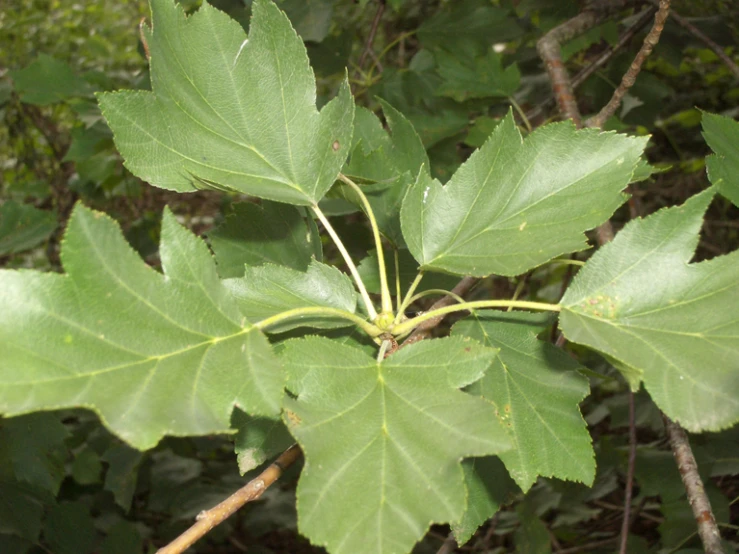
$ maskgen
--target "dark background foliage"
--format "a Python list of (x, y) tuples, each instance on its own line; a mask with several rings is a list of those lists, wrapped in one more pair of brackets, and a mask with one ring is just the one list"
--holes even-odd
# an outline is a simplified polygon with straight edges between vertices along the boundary
[[(66, 220), (76, 200), (110, 213), (120, 222), (130, 243), (155, 267), (161, 209), (167, 203), (191, 229), (203, 234), (223, 220), (235, 198), (209, 191), (179, 196), (144, 184), (125, 170), (95, 102), (94, 91), (148, 87), (148, 69), (137, 26), (149, 11), (142, 0), (11, 0), (0, 15), (0, 266), (60, 271), (59, 248)], [(411, 119), (427, 148), (434, 175), (445, 182), (512, 106), (521, 127), (557, 119), (549, 82), (534, 45), (547, 31), (579, 13), (578, 2), (538, 0), (387, 0), (382, 6), (375, 0), (278, 0), (305, 41), (318, 82), (319, 104), (332, 96), (347, 71), (358, 103), (379, 112), (378, 98), (385, 99)], [(199, 512), (215, 504), (242, 485), (229, 436), (165, 440), (149, 453), (136, 452), (108, 433), (91, 414), (80, 410), (27, 415), (0, 421), (0, 553), (129, 554), (154, 551), (185, 529)], [(629, 219), (681, 201), (707, 186), (704, 159), (708, 149), (700, 134), (701, 109), (735, 118), (739, 115), (739, 81), (713, 51), (674, 21), (668, 21), (660, 42), (607, 128), (652, 136), (647, 156), (660, 172), (633, 187), (631, 199), (612, 220), (617, 229)], [(578, 352), (593, 370), (592, 393), (582, 406), (597, 452), (598, 472), (594, 487), (542, 478), (527, 495), (511, 495), (509, 504), (481, 529), (460, 552), (614, 552), (622, 515), (629, 426), (626, 387), (615, 371), (596, 355)], [(634, 509), (629, 552), (699, 552), (694, 523), (657, 409), (645, 393), (636, 394), (637, 450)], [(297, 534), (294, 503), (298, 470), (291, 470), (275, 487), (210, 534), (195, 550), (199, 552), (319, 552)], [(739, 429), (690, 437), (728, 549), (739, 546)], [(739, 9), (732, 0), (675, 0), (673, 8), (739, 61)], [(637, 10), (626, 10), (563, 46), (563, 57), (572, 76), (592, 64), (635, 19)], [(644, 30), (576, 89), (581, 113), (594, 114), (607, 102), (642, 42)], [(739, 244), (739, 213), (727, 200), (716, 200), (707, 215), (697, 258), (708, 258), (735, 250)], [(518, 293), (556, 302), (570, 276), (565, 266), (531, 271)], [(371, 249), (366, 232), (350, 231), (360, 221), (339, 198), (330, 201), (336, 224), (355, 253)], [(213, 4), (249, 28), (250, 0), (213, 0)], [(415, 550), (422, 553), (442, 550), (449, 529), (438, 525)], [(487, 279), (477, 291), (514, 294), (515, 280)], [(197, 9), (199, 1), (182, 0), (188, 11)]]

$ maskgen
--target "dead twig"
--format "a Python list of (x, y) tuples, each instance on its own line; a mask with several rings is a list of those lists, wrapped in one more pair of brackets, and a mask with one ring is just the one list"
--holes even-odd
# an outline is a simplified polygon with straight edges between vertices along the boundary
[(633, 85), (644, 63), (658, 41), (669, 13), (670, 4), (670, 0), (660, 0), (653, 27), (647, 35), (641, 48), (628, 70), (624, 75), (620, 84), (615, 90), (611, 99), (600, 111), (599, 113), (588, 120), (585, 125), (588, 127), (602, 127), (606, 120), (612, 116), (621, 104), (623, 98), (628, 91)]
[[(672, 10), (671, 15), (671, 19), (699, 39), (722, 60), (738, 80), (739, 78), (739, 67), (725, 52), (719, 45), (712, 40), (686, 19)], [(657, 0), (650, 0), (653, 4), (657, 5)]]
[(625, 489), (622, 523), (619, 554), (627, 554), (628, 535), (631, 523), (631, 508), (633, 492), (633, 485), (635, 468), (637, 439), (636, 433), (635, 416), (635, 407), (634, 394), (630, 388), (628, 394), (629, 418), (629, 451)]
[(258, 499), (268, 487), (272, 485), (283, 473), (289, 467), (299, 458), (302, 452), (298, 445), (293, 445), (284, 452), (268, 467), (258, 476), (225, 500), (209, 510), (201, 512), (197, 517), (196, 523), (169, 544), (158, 550), (156, 554), (180, 554), (247, 503)]
[(572, 119), (577, 127), (581, 127), (581, 115), (574, 95), (574, 91), (567, 70), (564, 65), (561, 54), (561, 43), (581, 34), (596, 25), (603, 17), (593, 10), (587, 10), (551, 30), (537, 42), (537, 50), (544, 63), (549, 76), (554, 95), (561, 114), (564, 119)]
[(707, 497), (687, 435), (683, 428), (663, 414), (663, 418), (668, 439), (686, 490), (687, 494), (698, 528), (698, 533), (701, 539), (706, 554), (724, 554), (719, 530), (711, 506), (710, 501)]
[[(358, 63), (358, 69), (361, 71), (368, 56), (372, 53), (373, 45), (379, 24), (385, 9), (385, 0), (378, 0), (378, 7), (374, 17), (366, 43)], [(376, 62), (379, 63), (379, 59), (375, 58)]]
[[(643, 11), (635, 23), (632, 24), (619, 38), (616, 44), (609, 47), (579, 72), (571, 79), (571, 86), (574, 91), (599, 69), (607, 64), (615, 54), (627, 45), (632, 40), (634, 36), (646, 26), (656, 11), (656, 9), (650, 7)], [(525, 114), (526, 118), (530, 120), (536, 118), (556, 104), (556, 97), (554, 95)]]

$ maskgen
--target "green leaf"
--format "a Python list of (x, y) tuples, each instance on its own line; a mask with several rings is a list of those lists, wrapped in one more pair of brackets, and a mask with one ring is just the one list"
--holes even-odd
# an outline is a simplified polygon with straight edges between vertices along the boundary
[(412, 124), (426, 149), (444, 139), (455, 135), (468, 125), (468, 113), (466, 108), (450, 99), (436, 96), (436, 90), (441, 82), (441, 77), (435, 72), (433, 55), (424, 49), (414, 56), (409, 65), (409, 70), (398, 71), (387, 67), (374, 95), (383, 98), (401, 112)]
[[(271, 264), (255, 267), (247, 266), (244, 277), (224, 280), (223, 284), (231, 294), (242, 312), (252, 321), (260, 321), (285, 311), (307, 307), (323, 307), (339, 309), (351, 313), (355, 313), (357, 298), (356, 292), (349, 277), (337, 269), (313, 260), (305, 272)], [(299, 327), (309, 327), (328, 329), (353, 325), (349, 320), (321, 314), (311, 315), (269, 326), (268, 331), (274, 333), (287, 331)]]
[(671, 418), (690, 431), (719, 430), (739, 421), (739, 319), (735, 318), (739, 307), (739, 251), (699, 263), (689, 264), (697, 243), (703, 215), (713, 196), (713, 190), (708, 190), (689, 199), (683, 206), (660, 210), (644, 219), (631, 221), (612, 242), (596, 252), (578, 273), (563, 298), (560, 325), (568, 340), (589, 346), (642, 372), (645, 387), (660, 408)]
[(515, 551), (530, 554), (551, 554), (551, 540), (548, 528), (535, 512), (530, 502), (526, 502), (517, 506), (516, 511), (519, 517), (520, 525), (515, 533)]
[(254, 417), (237, 410), (233, 417), (233, 426), (238, 430), (235, 440), (234, 449), (237, 455), (239, 471), (242, 475), (258, 467), (272, 457), (277, 455), (292, 445), (294, 440), (282, 421), (259, 417)]
[(30, 249), (45, 241), (56, 228), (57, 220), (56, 214), (52, 212), (38, 209), (30, 205), (22, 204), (12, 201), (7, 201), (0, 206), (0, 257)]
[(95, 451), (90, 448), (85, 448), (77, 453), (71, 467), (72, 476), (76, 482), (82, 485), (93, 485), (101, 482), (100, 478), (102, 470), (102, 465), (100, 457)]
[(125, 512), (129, 511), (138, 480), (138, 470), (144, 456), (138, 451), (123, 444), (111, 447), (103, 455), (101, 459), (109, 465), (105, 475), (104, 489), (112, 493), (116, 502)]
[(637, 452), (635, 467), (635, 478), (639, 485), (640, 494), (647, 496), (659, 496), (662, 502), (670, 502), (685, 496), (685, 487), (682, 481), (674, 456), (671, 451), (640, 448)]
[(463, 518), (458, 522), (452, 524), (452, 529), (456, 540), (459, 545), (465, 544), (482, 524), (493, 516), (503, 504), (511, 501), (519, 489), (506, 470), (500, 459), (493, 456), (484, 457), (465, 460), (462, 465), (465, 473), (465, 483), (468, 493), (467, 506)]
[(90, 514), (90, 508), (81, 501), (61, 503), (51, 508), (45, 521), (44, 530), (44, 536), (54, 554), (92, 554), (96, 533), (93, 520)]
[(345, 82), (336, 98), (317, 113), (315, 83), (304, 45), (285, 16), (271, 1), (255, 0), (249, 38), (239, 24), (207, 3), (196, 13), (186, 18), (183, 9), (171, 0), (152, 0), (152, 28), (144, 31), (151, 55), (151, 75), (153, 92), (129, 91), (102, 94), (98, 97), (104, 115), (115, 134), (116, 144), (132, 173), (158, 187), (187, 192), (202, 187), (231, 190), (273, 200), (302, 205), (314, 205), (332, 185), (350, 149), (354, 101)]
[(54, 496), (58, 493), (60, 485), (66, 474), (64, 465), (69, 452), (64, 443), (69, 434), (66, 428), (55, 414), (47, 413), (35, 413), (16, 418), (3, 420), (0, 429), (0, 466), (11, 468), (13, 476), (19, 481), (25, 482)]
[(595, 459), (590, 436), (579, 409), (579, 404), (589, 393), (589, 381), (577, 372), (582, 367), (565, 353), (548, 343), (538, 340), (537, 335), (548, 325), (549, 315), (520, 312), (483, 312), (456, 323), (452, 333), (470, 337), (492, 348), (499, 349), (498, 357), (482, 379), (470, 387), (470, 392), (481, 396), (494, 404), (498, 418), (511, 435), (515, 449), (499, 455), (515, 481), (525, 492), (534, 484), (538, 476), (554, 477), (592, 484), (595, 474)]
[(61, 256), (67, 275), (45, 274), (32, 271), (0, 271), (0, 412), (14, 415), (36, 410), (78, 406), (93, 409), (111, 430), (138, 449), (152, 448), (163, 435), (197, 435), (227, 432), (234, 405), (256, 414), (271, 415), (278, 413), (283, 381), (280, 366), (265, 337), (242, 316), (228, 291), (222, 286), (206, 244), (178, 225), (169, 209), (164, 212), (160, 252), (164, 276), (149, 268), (124, 240), (116, 223), (102, 214), (77, 205), (68, 224)]
[(143, 550), (142, 539), (136, 524), (122, 519), (106, 532), (105, 540), (100, 544), (98, 552), (109, 554), (140, 554)]
[(91, 127), (75, 127), (71, 132), (72, 141), (69, 148), (64, 156), (63, 160), (81, 163), (96, 155), (112, 146), (112, 134), (109, 128), (103, 122), (99, 122)]
[(43, 106), (53, 104), (67, 100), (71, 98), (90, 95), (92, 91), (91, 87), (82, 79), (76, 75), (69, 65), (46, 54), (40, 54), (38, 58), (28, 66), (22, 69), (9, 71), (14, 83), (14, 87), (22, 102)]
[(523, 31), (511, 16), (508, 9), (493, 6), (485, 0), (463, 0), (449, 3), (435, 14), (423, 22), (418, 31), (418, 37), (425, 48), (439, 47), (463, 57), (473, 57), (481, 54), (495, 42), (504, 42), (519, 36)]
[[(357, 267), (359, 273), (369, 293), (379, 294), (381, 290), (380, 286), (379, 269), (376, 250), (370, 250), (368, 256), (361, 260)], [(407, 250), (402, 249), (398, 251), (398, 262), (401, 287), (401, 291), (406, 291), (411, 283), (416, 277), (418, 273), (418, 264)], [(430, 289), (438, 289), (451, 290), (459, 281), (458, 277), (439, 273), (427, 273), (422, 279), (416, 290), (417, 293)], [(394, 252), (389, 249), (385, 249), (385, 257), (388, 274), (388, 280), (392, 292), (395, 290), (396, 273), (394, 259)]]
[[(0, 478), (0, 532), (19, 536), (32, 542), (36, 543), (41, 529), (41, 520), (44, 514), (44, 506), (36, 493), (37, 489), (33, 486), (10, 479)], [(53, 496), (49, 500), (53, 502)]]
[(460, 458), (494, 454), (510, 447), (506, 434), (496, 420), (491, 404), (457, 390), (482, 377), (495, 352), (463, 337), (423, 341), (404, 348), (380, 363), (359, 350), (314, 337), (289, 341), (282, 356), (289, 373), (289, 388), (298, 398), (285, 400), (286, 422), (303, 449), (306, 461), (298, 487), (299, 530), (315, 544), (325, 546), (334, 554), (362, 552), (384, 554), (407, 553), (433, 522), (458, 521), (464, 512), (466, 495)]
[(739, 122), (724, 116), (707, 113), (703, 113), (702, 121), (703, 133), (704, 138), (715, 154), (706, 158), (706, 163), (709, 179), (716, 186), (720, 193), (731, 200), (734, 205), (739, 206)]
[[(663, 516), (663, 520), (658, 527), (662, 545), (674, 551), (696, 534), (696, 519), (688, 499), (684, 497), (679, 499), (663, 502), (660, 508)], [(730, 503), (725, 494), (713, 482), (708, 481), (705, 486), (705, 491), (711, 506), (713, 514), (720, 528), (725, 528), (732, 523)], [(695, 550), (699, 552), (705, 552), (703, 548)], [(694, 539), (695, 544), (700, 545), (698, 541)], [(725, 552), (731, 552), (728, 548)]]
[(465, 144), (472, 147), (477, 148), (481, 147), (502, 120), (492, 118), (488, 116), (480, 116), (475, 120), (468, 133), (464, 141)]
[(464, 163), (445, 187), (422, 172), (404, 199), (401, 211), (401, 224), (407, 245), (422, 268), (480, 277), (495, 274), (512, 276), (520, 274), (557, 256), (586, 248), (585, 231), (605, 222), (625, 198), (621, 191), (629, 182), (648, 138), (635, 138), (589, 129), (577, 131), (571, 122), (556, 123), (539, 128), (523, 142), (510, 111), (482, 147)]
[(310, 60), (311, 65), (315, 72), (318, 78), (343, 75), (348, 67), (353, 44), (354, 33), (352, 28), (344, 28), (339, 35), (329, 35), (324, 40), (319, 43), (307, 43), (306, 46)]
[[(378, 118), (367, 109), (358, 108), (356, 114), (356, 134), (350, 158), (342, 171), (354, 180), (374, 182), (362, 186), (375, 215), (381, 233), (396, 246), (404, 245), (400, 224), (400, 206), (408, 188), (423, 166), (428, 172), (429, 160), (422, 142), (409, 120), (386, 102), (380, 101), (391, 133), (384, 131)], [(357, 206), (363, 207), (361, 200), (351, 188), (342, 183), (335, 186), (336, 194)]]
[(27, 540), (17, 536), (5, 534), (0, 534), (0, 551), (6, 554), (26, 554), (34, 546), (33, 542)]
[(459, 102), (463, 102), (469, 99), (496, 97), (507, 97), (513, 95), (520, 83), (520, 73), (515, 63), (503, 69), (501, 55), (489, 49), (485, 55), (473, 59), (455, 56), (443, 51), (436, 52), (437, 70), (444, 80), (437, 90), (437, 95), (450, 97)]
[(329, 32), (334, 5), (337, 0), (278, 0), (277, 4), (286, 13), (295, 29), (304, 41), (322, 42)]
[(260, 204), (240, 203), (233, 205), (233, 211), (220, 226), (209, 234), (210, 243), (215, 253), (219, 274), (225, 278), (244, 276), (244, 265), (256, 266), (268, 263), (285, 266), (302, 271), (307, 269), (315, 248), (314, 239), (298, 209), (288, 205), (266, 201)]

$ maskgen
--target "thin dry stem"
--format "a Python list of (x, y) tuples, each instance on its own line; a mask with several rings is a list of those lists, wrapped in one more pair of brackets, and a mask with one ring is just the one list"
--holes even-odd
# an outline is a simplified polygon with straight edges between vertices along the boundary
[[(635, 23), (630, 26), (620, 37), (617, 43), (613, 46), (609, 47), (579, 72), (571, 79), (571, 88), (575, 90), (599, 69), (607, 64), (615, 54), (627, 45), (639, 31), (643, 29), (648, 23), (656, 11), (656, 8), (647, 8), (640, 16)], [(554, 95), (525, 114), (527, 119), (531, 120), (538, 117), (558, 102)]]
[(574, 91), (566, 68), (562, 59), (560, 44), (582, 33), (596, 25), (601, 19), (600, 15), (594, 11), (588, 10), (560, 25), (551, 30), (537, 42), (537, 49), (545, 65), (550, 78), (552, 88), (561, 114), (564, 119), (572, 119), (576, 126), (581, 127), (581, 115), (574, 95)]
[[(385, 0), (378, 0), (378, 7), (372, 22), (369, 34), (358, 64), (358, 68), (361, 70), (364, 66), (364, 64), (368, 55), (373, 54), (372, 48), (379, 24), (385, 9)], [(379, 63), (379, 61), (374, 55), (375, 63)]]
[[(726, 53), (719, 45), (712, 40), (686, 19), (672, 10), (671, 15), (671, 19), (684, 28), (700, 40), (722, 60), (737, 79), (739, 79), (739, 67)], [(651, 0), (653, 4), (657, 5), (657, 0)]]
[(710, 501), (707, 497), (687, 435), (683, 428), (663, 414), (663, 418), (669, 442), (686, 490), (687, 494), (698, 528), (698, 532), (704, 547), (706, 554), (724, 554), (720, 534), (711, 506)]
[(273, 484), (283, 473), (289, 467), (299, 458), (302, 452), (298, 445), (293, 445), (284, 452), (266, 469), (258, 476), (225, 500), (209, 510), (200, 513), (197, 517), (196, 523), (165, 547), (158, 550), (156, 554), (180, 554), (233, 514), (245, 504), (259, 498), (269, 486)]
[(633, 61), (630, 67), (624, 75), (620, 84), (615, 90), (611, 99), (601, 110), (598, 114), (589, 119), (586, 123), (586, 127), (602, 127), (606, 120), (610, 118), (616, 111), (621, 104), (623, 98), (634, 83), (644, 63), (658, 42), (669, 13), (670, 4), (670, 0), (660, 0), (659, 8), (655, 16), (655, 21), (652, 28), (645, 38), (643, 45)]
[(631, 509), (636, 456), (636, 449), (637, 443), (635, 417), (635, 409), (634, 394), (630, 388), (628, 392), (629, 416), (629, 452), (626, 481), (622, 524), (619, 554), (627, 554), (628, 536), (631, 523)]

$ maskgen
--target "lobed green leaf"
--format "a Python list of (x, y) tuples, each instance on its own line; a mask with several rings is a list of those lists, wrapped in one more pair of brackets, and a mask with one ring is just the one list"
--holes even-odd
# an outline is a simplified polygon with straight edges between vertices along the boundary
[(589, 129), (577, 131), (571, 121), (542, 126), (523, 141), (510, 112), (481, 147), (460, 167), (445, 187), (422, 171), (405, 197), (401, 211), (401, 225), (408, 247), (422, 268), (463, 275), (484, 276), (491, 274), (516, 276), (557, 256), (587, 248), (584, 232), (603, 223), (626, 198), (620, 191), (628, 184), (648, 139), (631, 137)]
[(67, 407), (85, 407), (94, 410), (111, 430), (139, 450), (153, 447), (164, 435), (199, 435), (229, 432), (232, 408), (236, 405), (253, 414), (274, 416), (279, 410), (283, 381), (281, 367), (265, 337), (245, 320), (227, 289), (221, 284), (206, 245), (178, 224), (169, 210), (164, 213), (160, 251), (164, 276), (149, 268), (125, 241), (117, 224), (105, 215), (77, 205), (68, 224), (61, 255), (66, 275), (0, 270), (0, 412), (9, 415)]
[(313, 255), (320, 254), (320, 242), (310, 232), (299, 210), (289, 205), (265, 201), (259, 204), (241, 203), (233, 204), (233, 211), (222, 224), (209, 234), (210, 242), (216, 257), (219, 274), (225, 278), (240, 277), (244, 275), (245, 265), (256, 266), (269, 263), (288, 267), (302, 271), (306, 271)]
[[(236, 301), (242, 313), (252, 321), (257, 322), (286, 311), (308, 307), (319, 307), (334, 308), (352, 314), (356, 311), (357, 295), (351, 280), (336, 268), (312, 260), (306, 272), (297, 271), (290, 268), (268, 264), (256, 267), (246, 266), (244, 277), (225, 280), (223, 284)], [(305, 326), (323, 329), (329, 329), (353, 325), (346, 319), (317, 314), (286, 321), (269, 327), (269, 332), (282, 332)]]
[[(390, 132), (384, 130), (377, 116), (365, 108), (357, 108), (354, 141), (350, 157), (342, 171), (351, 178), (360, 182), (370, 182), (361, 186), (367, 197), (375, 216), (381, 233), (396, 246), (404, 246), (404, 241), (400, 224), (400, 210), (402, 201), (408, 188), (423, 166), (428, 172), (429, 162), (424, 146), (410, 121), (401, 113), (386, 102), (380, 101)], [(344, 184), (336, 184), (336, 194), (357, 206), (363, 207), (361, 200), (351, 188)]]
[(690, 431), (720, 430), (739, 421), (739, 319), (735, 316), (739, 310), (739, 251), (707, 261), (689, 264), (697, 243), (703, 215), (714, 194), (711, 189), (690, 198), (683, 206), (663, 209), (644, 219), (631, 221), (612, 241), (597, 252), (578, 273), (563, 298), (560, 325), (569, 340), (592, 347), (631, 368), (630, 379), (634, 379), (634, 371), (640, 372), (646, 388), (658, 406), (671, 418)]
[(352, 135), (353, 101), (347, 83), (343, 84), (338, 96), (317, 112), (315, 81), (304, 46), (285, 15), (269, 0), (255, 0), (249, 38), (238, 23), (206, 3), (189, 18), (174, 0), (152, 0), (152, 27), (144, 32), (150, 53), (152, 92), (124, 91), (98, 95), (100, 107), (115, 135), (115, 143), (132, 173), (158, 187), (187, 192), (203, 187), (236, 191), (272, 200), (301, 205), (314, 205), (332, 185), (348, 153)]
[(703, 113), (702, 119), (703, 133), (704, 138), (715, 154), (706, 158), (706, 163), (709, 179), (714, 184), (721, 194), (730, 199), (734, 205), (739, 206), (739, 122), (724, 116), (707, 113)]
[(538, 340), (537, 336), (548, 324), (549, 315), (518, 312), (482, 312), (459, 322), (453, 328), (453, 333), (469, 337), (499, 351), (497, 357), (483, 378), (471, 386), (469, 391), (495, 404), (497, 416), (510, 435), (516, 449), (499, 454), (515, 482), (525, 492), (542, 476), (579, 481), (591, 485), (595, 476), (595, 459), (590, 436), (579, 409), (579, 403), (589, 394), (589, 382), (578, 371), (582, 367), (565, 353), (548, 343)]
[(282, 356), (290, 375), (288, 387), (298, 398), (285, 400), (286, 423), (304, 450), (306, 460), (298, 488), (299, 529), (314, 543), (326, 546), (333, 554), (362, 552), (384, 554), (407, 553), (433, 522), (458, 521), (464, 512), (466, 494), (460, 458), (493, 454), (510, 448), (506, 433), (497, 421), (492, 406), (480, 399), (457, 390), (480, 378), (492, 360), (494, 351), (462, 337), (420, 342), (403, 349), (380, 363), (355, 348), (339, 345), (327, 339), (315, 337), (289, 341)]
[(22, 204), (12, 201), (8, 201), (0, 205), (0, 256), (5, 256), (33, 248), (47, 239), (57, 226), (57, 215), (52, 212), (38, 209), (30, 205)]

